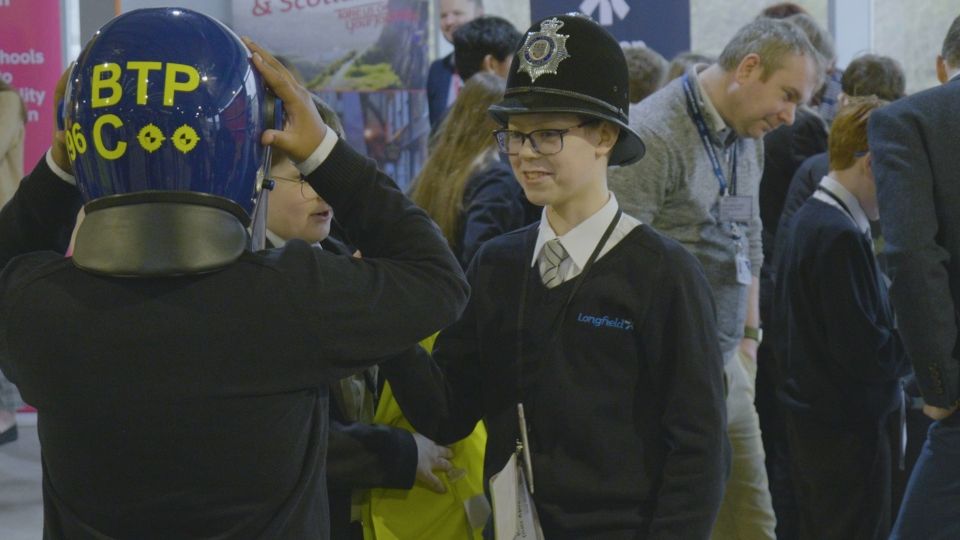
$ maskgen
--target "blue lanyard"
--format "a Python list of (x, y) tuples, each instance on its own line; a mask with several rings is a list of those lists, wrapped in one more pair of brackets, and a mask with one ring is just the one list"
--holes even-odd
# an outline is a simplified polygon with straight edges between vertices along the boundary
[[(687, 104), (700, 136), (703, 145), (713, 166), (714, 172), (719, 184), (721, 197), (727, 195), (727, 184), (725, 175), (715, 148), (710, 138), (708, 128), (699, 105), (694, 96), (692, 86), (687, 73), (682, 78)], [(733, 164), (731, 174), (731, 186), (732, 194), (736, 195), (736, 181), (737, 147), (735, 144), (732, 153)]]

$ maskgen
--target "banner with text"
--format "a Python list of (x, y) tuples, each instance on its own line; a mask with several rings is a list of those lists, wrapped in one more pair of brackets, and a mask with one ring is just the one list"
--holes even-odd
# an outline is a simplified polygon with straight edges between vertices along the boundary
[(249, 36), (272, 52), (285, 58), (301, 75), (307, 88), (324, 98), (341, 116), (349, 144), (374, 159), (404, 190), (420, 169), (425, 158), (429, 125), (424, 87), (427, 68), (428, 0), (232, 0), (233, 25), (239, 34)]
[(60, 0), (0, 0), (0, 79), (14, 87), (20, 94), (27, 112), (26, 136), (24, 152), (25, 170), (29, 171), (50, 145), (53, 125), (54, 91), (62, 69)]
[(644, 45), (655, 50), (669, 60), (678, 53), (688, 51), (690, 47), (690, 3), (686, 1), (668, 0), (531, 0), (531, 20), (536, 21), (551, 15), (578, 11), (590, 16), (608, 30), (625, 46), (633, 46)]

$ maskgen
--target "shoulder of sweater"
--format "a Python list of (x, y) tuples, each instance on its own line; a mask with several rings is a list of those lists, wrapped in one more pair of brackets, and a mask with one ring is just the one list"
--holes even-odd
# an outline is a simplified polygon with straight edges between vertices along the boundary
[(484, 242), (474, 257), (477, 266), (498, 265), (514, 261), (519, 258), (529, 260), (532, 255), (525, 248), (530, 235), (535, 238), (539, 224), (539, 220), (531, 224), (496, 237)]

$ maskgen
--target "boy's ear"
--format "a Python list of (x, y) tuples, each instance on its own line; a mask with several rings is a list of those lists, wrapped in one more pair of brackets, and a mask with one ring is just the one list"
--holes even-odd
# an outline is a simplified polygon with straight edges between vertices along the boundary
[(598, 157), (603, 156), (609, 156), (619, 137), (620, 131), (619, 127), (610, 122), (603, 121), (599, 124), (598, 129), (599, 141), (596, 147), (596, 152)]

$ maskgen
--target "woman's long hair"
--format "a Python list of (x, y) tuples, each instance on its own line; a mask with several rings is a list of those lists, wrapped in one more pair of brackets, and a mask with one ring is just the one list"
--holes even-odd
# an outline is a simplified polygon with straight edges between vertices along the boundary
[(438, 225), (450, 245), (454, 246), (459, 240), (459, 223), (463, 208), (463, 200), (466, 183), (473, 173), (497, 159), (497, 149), (492, 131), (500, 127), (487, 113), (488, 107), (502, 100), (506, 82), (498, 76), (490, 73), (481, 72), (474, 75), (467, 81), (435, 135), (435, 145), (422, 170), (414, 181), (411, 190), (411, 199), (427, 212)]
[(27, 120), (26, 111), (22, 99), (19, 99), (19, 95), (15, 89), (10, 85), (4, 81), (0, 79), (0, 92), (6, 91), (10, 91), (15, 93), (18, 97), (20, 104), (21, 119), (24, 124)]

